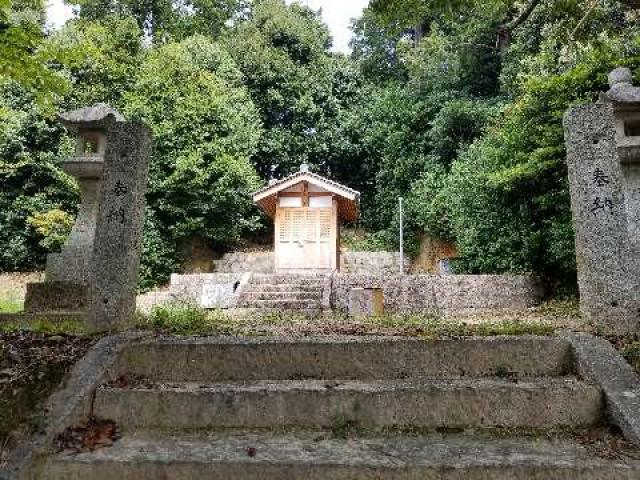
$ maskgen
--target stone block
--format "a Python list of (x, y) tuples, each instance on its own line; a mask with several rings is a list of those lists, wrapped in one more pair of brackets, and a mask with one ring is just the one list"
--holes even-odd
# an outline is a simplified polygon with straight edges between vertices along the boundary
[(384, 312), (384, 299), (383, 290), (380, 288), (352, 288), (349, 297), (349, 315), (382, 315)]
[(61, 311), (72, 312), (82, 311), (86, 308), (87, 300), (87, 289), (85, 285), (76, 284), (67, 282), (53, 281), (54, 282), (28, 283), (25, 298), (24, 307), (24, 311), (30, 313)]
[(200, 298), (200, 306), (205, 309), (228, 308), (232, 306), (235, 302), (235, 289), (233, 283), (225, 283), (221, 284), (205, 283), (202, 287), (202, 292)]

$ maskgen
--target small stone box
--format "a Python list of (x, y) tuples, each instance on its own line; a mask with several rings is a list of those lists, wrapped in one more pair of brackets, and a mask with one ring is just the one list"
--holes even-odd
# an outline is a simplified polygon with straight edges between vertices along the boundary
[(211, 283), (205, 283), (202, 287), (202, 291), (200, 299), (200, 306), (205, 309), (228, 308), (232, 307), (234, 302), (234, 296), (235, 292), (233, 283), (225, 283), (221, 284)]
[(349, 315), (372, 315), (376, 316), (384, 314), (384, 299), (383, 290), (380, 288), (353, 288), (350, 290), (349, 301)]

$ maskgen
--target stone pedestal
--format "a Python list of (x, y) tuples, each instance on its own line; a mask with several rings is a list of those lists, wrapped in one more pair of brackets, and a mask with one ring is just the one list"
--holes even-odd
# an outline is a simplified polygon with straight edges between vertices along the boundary
[(378, 316), (384, 314), (384, 299), (383, 290), (380, 288), (351, 288), (349, 295), (349, 306), (348, 310), (350, 315), (359, 316), (372, 316), (370, 315)]
[(86, 307), (86, 298), (87, 290), (86, 285), (81, 285), (68, 282), (64, 282), (52, 281), (54, 282), (28, 283), (25, 298), (25, 305), (24, 312), (29, 313), (77, 312), (83, 311)]
[(610, 76), (611, 90), (602, 96), (599, 103), (573, 108), (566, 113), (564, 121), (567, 150), (567, 161), (576, 240), (576, 253), (581, 311), (585, 318), (600, 326), (608, 333), (626, 333), (640, 330), (640, 90), (630, 84), (630, 73), (625, 69), (616, 69)]

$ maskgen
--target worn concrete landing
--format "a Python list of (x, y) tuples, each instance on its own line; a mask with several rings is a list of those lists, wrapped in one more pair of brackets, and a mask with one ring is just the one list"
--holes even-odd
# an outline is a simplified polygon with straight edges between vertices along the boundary
[(373, 480), (637, 480), (640, 476), (640, 461), (623, 457), (613, 461), (600, 458), (592, 451), (569, 440), (546, 441), (523, 438), (500, 439), (449, 435), (367, 438), (343, 440), (323, 438), (317, 434), (236, 434), (222, 433), (205, 436), (127, 436), (110, 448), (82, 454), (59, 454), (48, 461), (40, 478), (44, 480), (179, 480)]

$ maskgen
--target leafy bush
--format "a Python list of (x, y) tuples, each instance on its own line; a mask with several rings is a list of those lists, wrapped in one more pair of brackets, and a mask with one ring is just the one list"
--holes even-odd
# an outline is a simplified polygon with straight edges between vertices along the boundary
[(74, 223), (74, 217), (65, 211), (56, 208), (45, 212), (37, 212), (27, 218), (27, 224), (35, 229), (38, 234), (43, 236), (39, 243), (44, 248), (50, 251), (56, 251), (61, 248), (69, 234)]
[(622, 63), (640, 67), (640, 42), (626, 54), (634, 54), (620, 58), (621, 45), (612, 40), (586, 47), (576, 58), (575, 66), (561, 72), (527, 77), (518, 101), (504, 109), (504, 118), (498, 122), (455, 161), (445, 189), (451, 227), (461, 255), (459, 266), (463, 271), (475, 273), (532, 271), (538, 273), (555, 289), (575, 285), (575, 259), (562, 123), (563, 114), (572, 105), (593, 101), (599, 92), (607, 89), (607, 72)]

